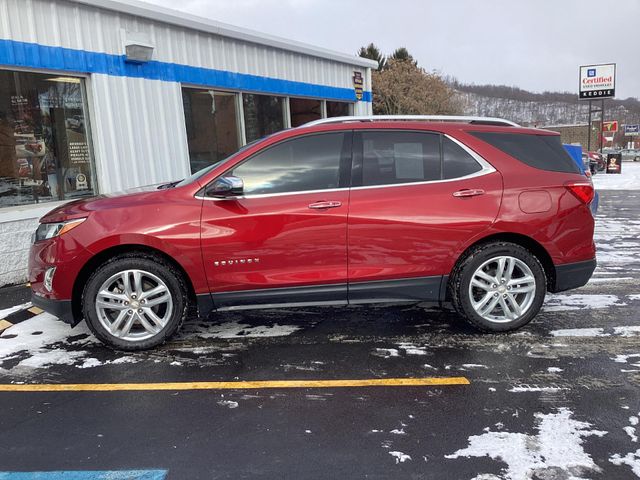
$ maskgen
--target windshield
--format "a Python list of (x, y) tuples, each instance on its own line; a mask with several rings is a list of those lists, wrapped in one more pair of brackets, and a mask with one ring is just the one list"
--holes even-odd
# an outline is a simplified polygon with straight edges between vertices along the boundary
[(218, 166), (222, 164), (227, 162), (256, 143), (263, 139), (259, 139), (249, 143), (245, 145), (233, 154), (202, 169), (197, 171), (188, 177), (174, 184), (177, 187), (181, 187), (189, 184), (195, 181), (208, 173)]

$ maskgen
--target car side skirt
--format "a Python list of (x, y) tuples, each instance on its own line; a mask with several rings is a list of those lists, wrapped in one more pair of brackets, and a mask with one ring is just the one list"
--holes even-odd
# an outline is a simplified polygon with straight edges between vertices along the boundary
[(311, 306), (339, 305), (373, 303), (422, 302), (442, 302), (446, 293), (447, 276), (431, 276), (393, 280), (385, 280), (323, 285), (235, 291), (198, 295), (198, 307), (201, 315), (213, 309), (220, 311)]

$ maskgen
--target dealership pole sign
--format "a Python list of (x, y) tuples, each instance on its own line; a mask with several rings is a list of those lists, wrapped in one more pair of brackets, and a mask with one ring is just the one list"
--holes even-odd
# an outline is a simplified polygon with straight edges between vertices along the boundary
[(615, 97), (615, 76), (616, 64), (603, 64), (597, 65), (580, 66), (580, 73), (579, 98), (589, 100), (611, 98)]
[(625, 125), (624, 128), (624, 135), (627, 136), (639, 136), (640, 134), (640, 126), (639, 124), (635, 124), (633, 125)]

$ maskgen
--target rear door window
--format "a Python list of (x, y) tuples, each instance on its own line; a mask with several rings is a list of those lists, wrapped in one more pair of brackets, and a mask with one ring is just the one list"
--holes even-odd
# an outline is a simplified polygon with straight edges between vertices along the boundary
[(440, 135), (431, 133), (392, 131), (365, 131), (358, 136), (360, 159), (354, 170), (354, 185), (372, 186), (420, 182), (437, 180), (441, 180)]
[(468, 132), (476, 137), (522, 162), (532, 167), (544, 170), (567, 173), (581, 173), (577, 165), (562, 146), (560, 136), (552, 135), (537, 135), (517, 133), (487, 132)]

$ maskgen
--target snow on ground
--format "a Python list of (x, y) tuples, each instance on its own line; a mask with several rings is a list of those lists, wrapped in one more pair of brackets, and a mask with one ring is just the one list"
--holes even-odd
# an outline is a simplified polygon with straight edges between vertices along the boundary
[(640, 190), (640, 162), (622, 162), (622, 174), (608, 174), (601, 172), (592, 177), (596, 190)]
[(198, 328), (192, 333), (197, 337), (207, 339), (232, 339), (237, 338), (268, 337), (287, 336), (301, 329), (303, 327), (292, 325), (280, 325), (276, 323), (272, 325), (260, 325), (254, 326), (236, 321), (233, 321), (224, 323), (207, 325), (206, 327)]
[(479, 474), (476, 478), (502, 478), (506, 480), (519, 480), (535, 478), (558, 478), (559, 469), (565, 474), (562, 478), (583, 478), (584, 473), (601, 471), (583, 447), (584, 438), (592, 436), (603, 437), (607, 432), (593, 429), (591, 424), (573, 419), (573, 412), (566, 408), (560, 408), (557, 412), (548, 414), (535, 413), (537, 435), (486, 430), (482, 435), (470, 436), (468, 447), (444, 457), (450, 459), (458, 459), (462, 457), (487, 457), (507, 464), (500, 477)]
[(636, 336), (640, 335), (640, 326), (616, 326), (610, 328), (594, 327), (567, 329), (560, 329), (551, 331), (550, 334), (555, 337), (609, 337), (613, 336), (628, 337)]
[[(68, 351), (63, 347), (68, 345), (68, 336), (86, 334), (86, 338), (82, 340), (82, 344), (97, 342), (83, 322), (74, 329), (47, 313), (43, 313), (11, 327), (0, 339), (0, 364), (5, 361), (19, 358), (24, 353), (28, 353), (28, 357), (19, 362), (17, 366), (32, 368), (38, 368), (58, 364), (72, 364), (89, 354), (85, 351)], [(57, 344), (62, 344), (60, 348), (50, 348)]]
[(9, 315), (13, 314), (14, 313), (31, 307), (32, 306), (31, 302), (28, 302), (23, 304), (14, 306), (9, 308), (0, 310), (0, 319), (2, 319)]
[(600, 309), (609, 308), (613, 306), (622, 306), (626, 305), (615, 295), (595, 294), (548, 294), (543, 309), (548, 312), (555, 311), (563, 311), (578, 310), (586, 308), (595, 309)]

